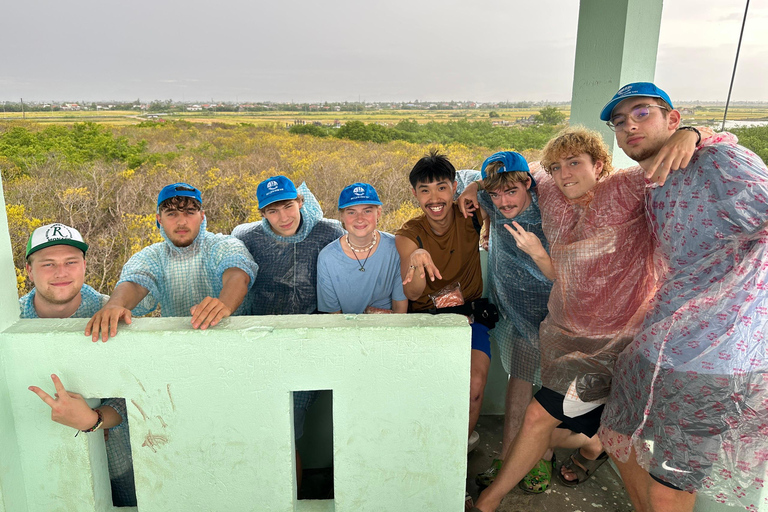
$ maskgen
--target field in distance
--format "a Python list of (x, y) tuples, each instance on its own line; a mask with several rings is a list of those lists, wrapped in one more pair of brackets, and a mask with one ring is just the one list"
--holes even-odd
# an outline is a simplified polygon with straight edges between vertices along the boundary
[[(229, 123), (274, 124), (285, 126), (300, 123), (343, 124), (350, 120), (393, 126), (403, 120), (414, 120), (419, 123), (455, 121), (465, 119), (471, 121), (486, 121), (513, 123), (539, 113), (540, 107), (524, 108), (441, 110), (373, 110), (358, 112), (345, 112), (311, 111), (307, 112), (285, 111), (251, 112), (214, 112), (154, 113), (131, 111), (66, 111), (44, 112), (6, 112), (0, 113), (0, 121), (25, 119), (43, 124), (68, 124), (87, 121), (112, 125), (132, 125), (151, 119), (184, 120), (199, 123)], [(723, 120), (724, 106), (704, 106), (680, 105), (684, 122), (696, 124), (714, 124)], [(728, 120), (768, 120), (768, 105), (754, 106), (733, 106), (729, 108)], [(557, 107), (565, 116), (570, 116), (570, 106)]]

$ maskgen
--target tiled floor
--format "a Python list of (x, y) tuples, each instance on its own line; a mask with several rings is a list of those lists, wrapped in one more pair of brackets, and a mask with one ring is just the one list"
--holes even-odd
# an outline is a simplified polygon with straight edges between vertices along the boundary
[[(631, 512), (633, 509), (616, 472), (610, 463), (602, 465), (589, 481), (574, 487), (565, 487), (555, 478), (550, 488), (541, 495), (530, 495), (516, 488), (507, 495), (498, 511), (505, 512)], [(479, 495), (479, 490), (474, 480), (476, 474), (488, 468), (493, 458), (497, 457), (501, 448), (503, 416), (481, 416), (476, 430), (480, 433), (480, 444), (468, 458), (467, 491), (475, 498)], [(569, 454), (571, 450), (556, 450), (557, 460), (564, 460)]]

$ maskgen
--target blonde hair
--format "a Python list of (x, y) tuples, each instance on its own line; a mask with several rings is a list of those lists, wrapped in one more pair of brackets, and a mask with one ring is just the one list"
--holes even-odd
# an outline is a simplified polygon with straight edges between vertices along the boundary
[(593, 163), (603, 161), (603, 168), (597, 179), (601, 179), (613, 171), (611, 155), (601, 135), (597, 132), (580, 126), (566, 128), (546, 144), (542, 151), (541, 166), (551, 175), (551, 166), (560, 159), (585, 153), (589, 154)]
[(522, 171), (502, 172), (498, 172), (499, 169), (504, 167), (504, 162), (492, 162), (485, 169), (486, 176), (483, 180), (484, 188), (489, 191), (500, 189), (512, 184), (517, 183), (525, 184), (530, 177), (529, 173)]

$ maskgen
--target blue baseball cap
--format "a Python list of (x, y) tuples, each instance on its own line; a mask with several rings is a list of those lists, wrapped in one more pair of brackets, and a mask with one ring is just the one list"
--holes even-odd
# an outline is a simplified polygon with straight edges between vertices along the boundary
[(672, 108), (674, 108), (668, 94), (654, 84), (649, 82), (634, 82), (626, 85), (620, 88), (617, 93), (613, 96), (612, 100), (604, 106), (600, 114), (601, 121), (609, 121), (613, 111), (618, 104), (625, 99), (637, 96), (659, 98), (665, 101)]
[(257, 188), (257, 197), (259, 210), (274, 202), (295, 199), (298, 197), (297, 189), (291, 180), (284, 176), (273, 176), (261, 182)]
[(164, 187), (159, 193), (157, 202), (158, 210), (161, 203), (168, 199), (175, 197), (190, 197), (196, 200), (202, 204), (202, 199), (200, 190), (186, 183), (175, 183)]
[(527, 162), (521, 154), (513, 151), (504, 151), (493, 154), (484, 161), (481, 168), (481, 176), (483, 179), (487, 178), (486, 169), (489, 164), (496, 162), (501, 162), (504, 166), (497, 170), (496, 173), (515, 172), (524, 172), (529, 174), (531, 181), (531, 187), (535, 187), (536, 183), (531, 173)]
[(364, 183), (354, 183), (344, 188), (340, 194), (338, 202), (338, 210), (359, 204), (372, 205), (382, 205), (382, 204), (375, 189), (372, 185)]

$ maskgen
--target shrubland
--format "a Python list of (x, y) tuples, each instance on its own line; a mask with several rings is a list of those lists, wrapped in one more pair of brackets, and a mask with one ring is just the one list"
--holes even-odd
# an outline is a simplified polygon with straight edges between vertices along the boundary
[[(486, 156), (500, 149), (520, 150), (529, 160), (537, 158), (539, 150), (558, 128), (549, 124), (524, 128), (493, 127), (489, 122), (418, 123), (404, 120), (393, 128), (353, 122), (335, 132), (321, 133), (312, 124), (301, 133), (291, 133), (277, 125), (194, 124), (184, 121), (118, 126), (79, 123), (69, 127), (19, 122), (0, 124), (0, 164), (19, 292), (26, 293), (31, 287), (24, 276), (24, 252), (28, 236), (38, 226), (59, 221), (77, 228), (89, 244), (87, 282), (96, 289), (108, 294), (117, 282), (123, 263), (144, 246), (162, 240), (155, 224), (156, 198), (161, 187), (174, 182), (188, 182), (202, 190), (209, 231), (228, 233), (238, 224), (259, 220), (256, 193), (257, 183), (275, 174), (284, 174), (298, 184), (305, 181), (329, 217), (337, 217), (336, 204), (340, 190), (351, 182), (362, 181), (374, 184), (384, 204), (380, 229), (392, 232), (419, 212), (406, 176), (415, 162), (433, 147), (447, 154), (457, 169), (478, 169)], [(735, 130), (744, 144), (764, 158), (768, 157), (768, 127)]]
[(162, 240), (155, 223), (157, 193), (166, 184), (183, 181), (201, 188), (209, 231), (229, 233), (237, 224), (259, 220), (256, 191), (259, 181), (283, 173), (297, 183), (305, 182), (320, 202), (327, 217), (337, 217), (336, 204), (341, 188), (358, 180), (374, 184), (384, 204), (380, 229), (393, 231), (418, 212), (406, 177), (413, 164), (433, 146), (448, 155), (457, 168), (478, 168), (490, 149), (459, 144), (420, 144), (398, 141), (385, 144), (290, 134), (275, 126), (231, 125), (225, 124), (203, 125), (181, 121), (108, 128), (90, 123), (43, 128), (35, 124), (0, 125), (0, 159), (7, 212), (20, 293), (26, 293), (31, 287), (24, 277), (24, 253), (27, 237), (38, 226), (59, 221), (79, 229), (89, 245), (87, 283), (107, 294), (117, 282), (122, 264), (143, 246)]

